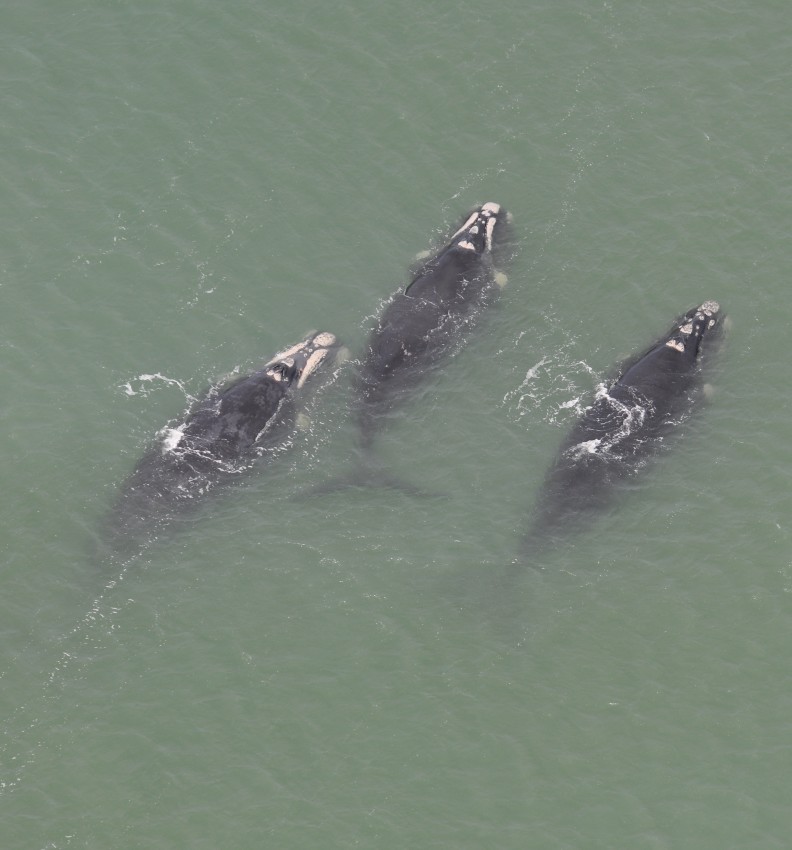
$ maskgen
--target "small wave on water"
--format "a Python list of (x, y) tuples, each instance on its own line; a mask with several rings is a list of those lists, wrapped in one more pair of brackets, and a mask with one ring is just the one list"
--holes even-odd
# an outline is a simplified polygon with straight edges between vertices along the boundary
[[(190, 403), (196, 401), (195, 397), (190, 394), (183, 383), (177, 379), (168, 377), (158, 373), (156, 374), (142, 374), (126, 382), (120, 387), (127, 396), (141, 396), (145, 397), (154, 392), (157, 387), (155, 382), (165, 385), (178, 387), (183, 393), (186, 400)], [(134, 380), (135, 386), (132, 385)]]
[[(570, 422), (581, 415), (588, 405), (598, 384), (602, 382), (602, 375), (585, 361), (575, 357), (571, 350), (574, 340), (564, 346), (554, 347), (553, 354), (545, 354), (528, 367), (519, 383), (503, 395), (502, 404), (513, 421), (523, 423), (526, 428), (534, 427), (537, 415), (544, 424), (562, 425)], [(525, 331), (520, 333), (515, 342), (515, 348), (522, 348), (529, 334)], [(522, 362), (531, 362), (531, 354), (527, 353)]]

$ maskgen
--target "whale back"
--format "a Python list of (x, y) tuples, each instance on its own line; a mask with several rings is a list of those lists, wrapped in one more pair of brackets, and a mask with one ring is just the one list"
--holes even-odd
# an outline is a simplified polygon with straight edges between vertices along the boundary
[(623, 363), (615, 380), (598, 388), (594, 399), (564, 439), (553, 463), (547, 471), (535, 511), (529, 541), (552, 537), (574, 526), (609, 502), (616, 484), (641, 470), (649, 457), (660, 449), (667, 434), (674, 430), (698, 402), (702, 376), (701, 361), (705, 337), (716, 338), (712, 331), (719, 326), (717, 302), (705, 302), (679, 318), (670, 330), (648, 348)]
[(394, 294), (384, 307), (370, 335), (357, 373), (358, 421), (361, 445), (368, 450), (382, 415), (393, 408), (425, 378), (460, 340), (498, 290), (493, 259), (493, 249), (499, 241), (507, 215), (497, 203), (487, 203), (473, 210), (442, 248), (415, 268), (410, 282), (404, 290)]

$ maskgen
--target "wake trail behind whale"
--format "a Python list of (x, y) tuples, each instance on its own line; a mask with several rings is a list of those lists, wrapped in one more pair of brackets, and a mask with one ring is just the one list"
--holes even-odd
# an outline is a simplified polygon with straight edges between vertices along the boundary
[(0, 756), (2, 760), (0, 779), (0, 796), (12, 792), (20, 786), (26, 771), (36, 760), (36, 756), (46, 744), (46, 737), (38, 732), (47, 728), (54, 722), (54, 714), (60, 706), (59, 698), (67, 681), (66, 673), (73, 673), (72, 679), (91, 662), (93, 656), (101, 647), (103, 637), (117, 629), (114, 619), (120, 612), (135, 601), (130, 598), (117, 600), (113, 597), (132, 566), (137, 564), (146, 553), (142, 550), (114, 566), (114, 577), (106, 582), (102, 590), (91, 602), (88, 608), (69, 629), (56, 638), (54, 649), (56, 660), (50, 665), (41, 655), (53, 648), (52, 644), (34, 647), (37, 656), (30, 658), (30, 652), (17, 656), (13, 667), (0, 674), (0, 681), (7, 679), (10, 673), (22, 669), (40, 668), (44, 670), (43, 681), (37, 678), (34, 694), (4, 715), (0, 732), (4, 741), (0, 745)]

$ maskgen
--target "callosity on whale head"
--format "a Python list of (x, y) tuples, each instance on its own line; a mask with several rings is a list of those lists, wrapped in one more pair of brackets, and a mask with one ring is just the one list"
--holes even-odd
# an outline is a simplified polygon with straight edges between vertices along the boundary
[(701, 352), (702, 340), (712, 331), (718, 328), (721, 318), (719, 304), (715, 301), (705, 301), (699, 306), (688, 311), (680, 320), (678, 329), (670, 335), (666, 345), (693, 359), (697, 358)]
[(492, 253), (496, 228), (509, 217), (498, 203), (488, 202), (478, 207), (474, 208), (461, 226), (450, 239), (449, 244), (464, 249), (473, 251), (478, 254)]
[(284, 384), (289, 388), (294, 387), (301, 388), (309, 378), (330, 355), (339, 351), (340, 347), (335, 335), (330, 332), (322, 331), (311, 334), (300, 342), (276, 354), (264, 367), (266, 374), (275, 381)]

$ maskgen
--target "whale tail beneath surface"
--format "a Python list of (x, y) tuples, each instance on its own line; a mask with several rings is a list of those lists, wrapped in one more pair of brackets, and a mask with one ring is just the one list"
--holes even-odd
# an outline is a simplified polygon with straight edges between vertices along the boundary
[(353, 468), (349, 473), (335, 477), (310, 489), (306, 495), (310, 497), (321, 496), (349, 489), (379, 489), (400, 492), (412, 497), (427, 498), (444, 498), (446, 494), (424, 490), (397, 475), (378, 462), (375, 454), (366, 450), (357, 457)]

